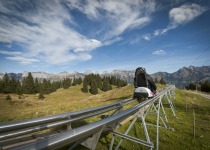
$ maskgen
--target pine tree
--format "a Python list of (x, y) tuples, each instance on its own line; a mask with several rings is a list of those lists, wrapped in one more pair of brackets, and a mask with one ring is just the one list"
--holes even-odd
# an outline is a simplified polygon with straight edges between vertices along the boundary
[(78, 77), (77, 84), (80, 84), (78, 85), (82, 84), (82, 78), (80, 77), (79, 79)]
[(34, 84), (36, 93), (39, 93), (40, 92), (38, 79), (36, 77), (35, 82)]
[(77, 84), (77, 79), (74, 77), (73, 81), (72, 86), (76, 86)]
[(16, 92), (19, 96), (20, 99), (21, 97), (21, 96), (23, 93), (23, 89), (20, 82), (18, 80), (17, 85)]
[(11, 96), (9, 95), (8, 94), (5, 100), (12, 100)]
[(9, 89), (10, 93), (15, 93), (16, 91), (17, 84), (17, 80), (13, 77), (9, 82)]
[(201, 84), (201, 91), (206, 92), (210, 92), (210, 84), (207, 79), (205, 82)]
[(23, 86), (24, 93), (28, 94), (32, 94), (36, 93), (36, 91), (33, 77), (31, 73), (32, 72), (29, 72), (27, 77), (24, 79)]
[(42, 91), (41, 93), (40, 91), (39, 95), (39, 99), (43, 100), (45, 98)]
[(3, 93), (11, 93), (10, 83), (10, 79), (7, 73), (5, 73), (5, 75), (3, 77)]
[(87, 93), (88, 93), (88, 88), (87, 81), (83, 81), (83, 85), (82, 92)]
[(90, 89), (90, 93), (96, 95), (94, 94), (98, 94), (97, 84), (95, 80), (94, 79), (91, 83)]
[(106, 79), (105, 81), (104, 79), (102, 87), (102, 91), (106, 92), (107, 91), (109, 90), (109, 85)]
[(50, 81), (48, 81), (45, 79), (44, 78), (42, 85), (43, 83), (42, 90), (43, 94), (47, 94), (51, 93), (51, 85)]
[(163, 76), (162, 76), (159, 82), (160, 84), (165, 85), (166, 83), (163, 78)]
[(63, 80), (63, 88), (66, 89), (70, 87), (71, 85), (71, 79), (69, 78), (67, 78)]
[(116, 83), (117, 79), (117, 78), (113, 76), (111, 76), (111, 82), (110, 80), (112, 86), (113, 85), (117, 85), (117, 81)]
[(3, 82), (4, 81), (0, 80), (0, 93), (3, 93), (3, 88), (4, 90), (3, 86)]
[(97, 74), (96, 77), (97, 83), (97, 87), (100, 89), (102, 89), (102, 80), (99, 74)]
[(155, 83), (158, 83), (158, 79), (156, 77), (155, 79)]

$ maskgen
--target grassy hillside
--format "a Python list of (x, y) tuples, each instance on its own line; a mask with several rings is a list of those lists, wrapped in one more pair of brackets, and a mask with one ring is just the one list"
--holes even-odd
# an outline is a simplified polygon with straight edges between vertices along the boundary
[(94, 95), (89, 94), (91, 93), (85, 93), (81, 92), (82, 85), (78, 85), (67, 89), (60, 89), (53, 93), (45, 95), (45, 100), (39, 100), (38, 95), (32, 95), (24, 94), (20, 100), (17, 94), (10, 94), (13, 100), (5, 100), (7, 95), (5, 94), (0, 94), (0, 122), (10, 121), (15, 120), (20, 120), (24, 119), (37, 117), (58, 114), (78, 110), (85, 109), (98, 106), (107, 104), (131, 96), (133, 89), (132, 85), (121, 88), (114, 88), (113, 90), (106, 92), (99, 91), (100, 94)]
[[(116, 88), (112, 91), (104, 92), (100, 91), (98, 95), (93, 95), (86, 93), (81, 93), (81, 86), (70, 87), (69, 89), (59, 89), (58, 91), (45, 96), (45, 100), (39, 100), (37, 95), (24, 95), (20, 100), (17, 95), (11, 95), (12, 100), (5, 100), (7, 95), (3, 94), (0, 94), (0, 121), (2, 122), (14, 120), (21, 120), (23, 119), (49, 115), (58, 114), (66, 112), (84, 109), (101, 105), (103, 105), (117, 101), (117, 100), (126, 98), (132, 95), (133, 90), (133, 86), (131, 85), (121, 88)], [(210, 105), (210, 101), (198, 95), (191, 94), (185, 91), (180, 90), (176, 89), (176, 99), (175, 103), (176, 107), (176, 113), (178, 118), (174, 118), (170, 110), (166, 110), (167, 112), (170, 126), (175, 130), (174, 132), (169, 130), (164, 129), (160, 129), (160, 145), (159, 149), (179, 149), (183, 150), (188, 149), (201, 149), (205, 150), (210, 149)], [(108, 149), (111, 139), (111, 134), (107, 133), (103, 133), (100, 139), (100, 141), (97, 145), (96, 149), (104, 150)], [(143, 139), (145, 139), (142, 126), (139, 124), (141, 120), (138, 120), (139, 123), (136, 123), (133, 128), (130, 132), (129, 135)], [(135, 143), (125, 140), (122, 145), (120, 149), (149, 149)], [(148, 126), (150, 137), (153, 142), (155, 141), (156, 129), (153, 127)], [(195, 123), (195, 139), (193, 132), (193, 110), (194, 108), (196, 122)], [(121, 132), (125, 132), (125, 131), (129, 124), (128, 123), (118, 129)], [(154, 117), (148, 116), (150, 122), (154, 122)], [(78, 149), (86, 150), (87, 149), (80, 145)]]
[[(185, 91), (177, 89), (176, 92), (176, 99), (175, 103), (176, 107), (176, 114), (178, 118), (174, 118), (170, 110), (166, 110), (167, 114), (168, 114), (169, 124), (175, 130), (173, 131), (160, 128), (160, 132), (159, 149), (166, 150), (170, 150), (168, 149), (175, 150), (196, 150), (200, 149), (205, 150), (210, 150), (210, 142), (209, 144), (210, 138), (210, 100), (209, 100), (197, 95), (191, 94)], [(145, 137), (143, 133), (143, 127), (138, 123), (142, 123), (138, 120), (139, 122), (134, 125), (132, 130), (130, 131), (129, 135), (140, 138), (145, 140)], [(149, 148), (143, 146), (139, 146), (138, 144), (125, 140), (120, 148), (124, 150), (126, 149), (130, 150), (131, 149), (140, 149), (138, 150), (145, 149), (145, 150)], [(111, 140), (111, 133), (101, 138), (100, 142), (97, 146), (97, 149), (108, 149), (109, 144)], [(150, 135), (151, 140), (155, 145), (156, 135), (156, 130), (154, 127), (148, 126), (148, 130)], [(193, 119), (194, 121), (193, 113), (193, 109), (195, 113), (195, 136), (194, 138), (193, 125)], [(124, 133), (126, 130), (129, 124), (127, 124), (118, 130)], [(155, 118), (150, 116), (148, 116), (150, 122), (154, 122)], [(80, 149), (85, 149), (84, 147)]]

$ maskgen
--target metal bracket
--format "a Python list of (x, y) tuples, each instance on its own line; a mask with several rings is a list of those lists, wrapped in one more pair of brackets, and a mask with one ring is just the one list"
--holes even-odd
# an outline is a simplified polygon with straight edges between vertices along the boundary
[(100, 131), (95, 134), (91, 137), (89, 138), (85, 141), (80, 144), (92, 150), (95, 150), (95, 148), (101, 135), (102, 131), (101, 129)]

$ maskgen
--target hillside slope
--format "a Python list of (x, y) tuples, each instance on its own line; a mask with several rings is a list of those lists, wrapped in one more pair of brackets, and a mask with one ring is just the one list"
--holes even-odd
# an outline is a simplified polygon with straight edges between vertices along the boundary
[[(56, 92), (46, 95), (46, 100), (38, 100), (38, 95), (24, 95), (24, 99), (18, 99), (18, 95), (11, 95), (13, 99), (12, 101), (5, 100), (6, 95), (2, 94), (0, 96), (0, 121), (2, 122), (16, 120), (21, 120), (23, 119), (49, 115), (58, 114), (66, 112), (84, 109), (97, 106), (103, 105), (117, 101), (120, 99), (123, 99), (132, 95), (133, 90), (133, 86), (131, 85), (121, 88), (116, 88), (111, 91), (105, 92), (100, 91), (100, 94), (94, 95), (83, 93), (81, 91), (81, 86), (70, 87), (69, 89), (60, 89)], [(199, 149), (206, 150), (210, 149), (210, 122), (210, 101), (198, 95), (191, 94), (186, 91), (176, 89), (176, 99), (175, 104), (176, 108), (175, 113), (176, 111), (177, 118), (173, 117), (170, 109), (166, 109), (167, 115), (168, 113), (169, 124), (175, 131), (168, 130), (160, 128), (160, 145), (159, 149), (177, 149), (181, 150), (190, 149)], [(96, 150), (108, 150), (111, 139), (111, 133), (103, 133), (98, 144), (97, 145)], [(146, 139), (142, 132), (143, 130), (140, 120), (137, 121), (140, 123), (136, 123), (130, 132), (129, 135), (143, 139)], [(131, 149), (140, 150), (149, 149), (130, 141), (124, 140), (121, 149), (129, 150)], [(154, 142), (156, 137), (156, 128), (149, 126), (148, 127), (151, 140)], [(196, 119), (195, 126), (195, 139), (193, 133), (193, 111), (194, 110)], [(155, 121), (155, 116), (148, 116), (146, 119), (147, 122), (154, 123)], [(128, 123), (118, 129), (121, 132), (125, 132), (129, 124)], [(80, 145), (77, 149), (84, 150), (88, 150)], [(88, 121), (93, 121), (91, 120), (85, 120)]]

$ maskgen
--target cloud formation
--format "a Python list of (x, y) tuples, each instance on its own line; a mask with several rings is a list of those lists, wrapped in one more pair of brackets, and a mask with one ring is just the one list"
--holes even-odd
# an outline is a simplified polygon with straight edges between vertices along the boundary
[(152, 53), (154, 55), (158, 55), (162, 56), (166, 54), (167, 53), (163, 50), (157, 50)]
[(188, 23), (193, 20), (207, 10), (209, 8), (196, 4), (184, 4), (179, 7), (175, 8), (172, 8), (169, 12), (169, 17), (170, 21), (166, 28), (160, 29), (155, 30), (153, 33), (147, 34), (146, 34), (142, 36), (144, 40), (152, 40), (150, 39), (161, 35), (162, 35), (166, 33), (170, 30), (174, 29), (181, 25)]
[(68, 2), (68, 6), (72, 9), (76, 9), (80, 11), (86, 15), (89, 19), (96, 21), (104, 20), (102, 25), (106, 28), (101, 28), (99, 32), (100, 34), (103, 33), (103, 35), (101, 35), (103, 40), (105, 40), (116, 37), (123, 33), (127, 30), (130, 29), (143, 27), (145, 25), (150, 22), (150, 14), (155, 11), (155, 2), (152, 0), (148, 1), (140, 0), (129, 1), (125, 0), (118, 1), (108, 0), (95, 1), (89, 0), (85, 0), (85, 2), (82, 0), (69, 0)]
[(169, 13), (169, 17), (171, 21), (171, 26), (175, 27), (182, 24), (190, 22), (192, 20), (203, 13), (203, 12), (207, 10), (207, 8), (199, 5), (197, 4), (185, 4), (181, 6), (180, 7), (171, 9)]
[(174, 8), (169, 11), (169, 16), (170, 22), (168, 26), (166, 28), (162, 29), (158, 29), (154, 31), (154, 36), (158, 36), (167, 33), (169, 30), (174, 29), (180, 25), (185, 24), (193, 20), (207, 10), (207, 8), (197, 4), (185, 4), (179, 7), (175, 8)]
[(69, 62), (74, 61), (83, 61), (91, 59), (89, 52), (101, 46), (102, 44), (101, 42), (95, 39), (91, 39), (73, 30), (73, 29), (66, 25), (67, 23), (74, 24), (72, 17), (60, 2), (60, 1), (55, 0), (49, 1), (26, 1), (22, 2), (10, 1), (0, 1), (0, 10), (4, 15), (1, 16), (0, 25), (0, 42), (11, 43), (16, 43), (22, 47), (25, 51), (25, 53), (18, 54), (21, 56), (6, 57), (8, 59), (20, 62), (20, 63), (29, 64), (29, 62), (37, 62), (41, 61), (46, 62), (49, 64), (57, 64)]
[(146, 34), (142, 36), (144, 40), (150, 41), (151, 37), (151, 35), (150, 34)]
[[(24, 64), (28, 64), (30, 62), (44, 62), (50, 64), (63, 64), (75, 61), (84, 61), (92, 59), (91, 52), (99, 47), (111, 44), (123, 39), (119, 36), (129, 29), (140, 28), (147, 24), (150, 20), (150, 15), (155, 9), (155, 3), (153, 0), (147, 1), (140, 0), (130, 1), (125, 0), (121, 1), (104, 0), (100, 1), (82, 0), (67, 0), (63, 1), (55, 0), (44, 0), (46, 1), (38, 0), (14, 1), (0, 0), (0, 7), (1, 18), (0, 23), (0, 42), (11, 45), (15, 43), (19, 46), (24, 53), (19, 53), (18, 56), (7, 57), (7, 59), (17, 61)], [(74, 14), (71, 12), (76, 9), (87, 16), (88, 21), (94, 21), (94, 23), (99, 24), (100, 28), (94, 31), (98, 33), (98, 36), (93, 37), (80, 33), (76, 28), (80, 28), (80, 24), (77, 23)], [(11, 55), (8, 53), (3, 53), (6, 55)]]
[(19, 52), (16, 52), (18, 51), (14, 52), (8, 51), (0, 50), (0, 54), (9, 55), (13, 55), (11, 56), (17, 55), (21, 55), (23, 53)]

